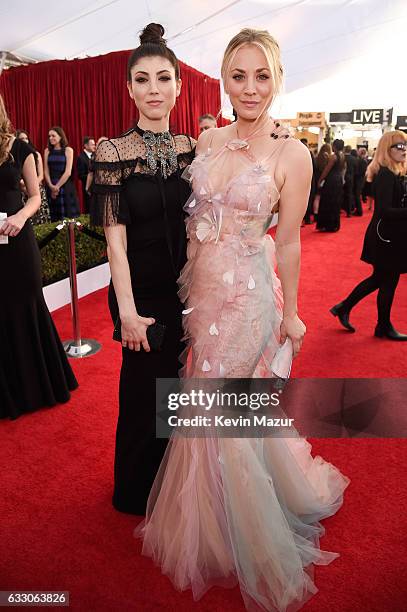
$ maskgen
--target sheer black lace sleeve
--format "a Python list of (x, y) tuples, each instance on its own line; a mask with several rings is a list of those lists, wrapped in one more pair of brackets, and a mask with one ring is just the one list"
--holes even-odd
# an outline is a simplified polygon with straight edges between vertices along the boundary
[(130, 224), (128, 207), (123, 194), (123, 163), (120, 158), (118, 150), (113, 141), (109, 140), (101, 143), (96, 152), (96, 156), (93, 165), (94, 178), (92, 186), (91, 223), (98, 226), (109, 226), (119, 224)]
[(195, 156), (196, 140), (189, 136), (184, 134), (180, 134), (175, 136), (176, 147), (178, 156), (178, 164), (181, 170), (191, 164)]
[[(149, 175), (154, 177), (157, 171), (152, 171), (147, 163), (146, 146), (143, 140), (143, 132), (134, 128), (116, 138), (101, 143), (97, 150), (95, 160), (92, 167), (94, 175), (92, 188), (91, 221), (93, 225), (108, 226), (119, 224), (131, 224), (130, 205), (126, 199), (127, 188), (125, 183), (133, 175)], [(195, 155), (195, 147), (196, 141), (184, 134), (179, 134), (174, 136), (177, 164), (176, 170), (182, 170), (191, 163)]]

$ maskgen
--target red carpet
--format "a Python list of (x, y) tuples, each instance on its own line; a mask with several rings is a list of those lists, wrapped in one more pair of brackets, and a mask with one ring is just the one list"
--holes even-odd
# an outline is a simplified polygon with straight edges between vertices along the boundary
[[(22, 417), (16, 421), (0, 421), (0, 459), (2, 468), (0, 508), (0, 590), (70, 590), (71, 610), (122, 611), (233, 612), (244, 611), (239, 590), (212, 589), (200, 602), (194, 604), (190, 592), (178, 593), (148, 558), (140, 557), (140, 543), (132, 539), (132, 530), (139, 519), (115, 512), (110, 504), (120, 347), (110, 340), (111, 330), (104, 290), (81, 300), (82, 332), (84, 337), (95, 337), (103, 343), (103, 350), (94, 357), (72, 362), (81, 385), (69, 404)], [(405, 517), (406, 499), (406, 440), (331, 440), (311, 439), (314, 454), (320, 454), (351, 478), (344, 505), (337, 515), (323, 522), (328, 532), (321, 542), (323, 550), (339, 551), (341, 556), (329, 566), (316, 568), (316, 580), (319, 591), (302, 609), (312, 612), (350, 612), (357, 609), (369, 612), (392, 612), (404, 609), (407, 594)], [(349, 335), (328, 312), (329, 307), (339, 300), (371, 270), (359, 260), (363, 231), (369, 218), (344, 218), (338, 234), (318, 234), (311, 225), (302, 229), (303, 251), (300, 310), (308, 331), (301, 354), (295, 362), (294, 376), (402, 377), (406, 374), (407, 346), (371, 337), (375, 322), (375, 297), (371, 296), (351, 314), (358, 333)], [(407, 285), (405, 276), (401, 281), (395, 301), (393, 323), (398, 330), (407, 331)], [(70, 310), (65, 308), (53, 314), (63, 340), (71, 335)]]

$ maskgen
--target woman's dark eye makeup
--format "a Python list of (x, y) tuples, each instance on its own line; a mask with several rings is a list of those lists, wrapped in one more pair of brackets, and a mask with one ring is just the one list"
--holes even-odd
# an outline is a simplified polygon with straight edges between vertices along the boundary
[[(135, 77), (135, 81), (138, 83), (143, 83), (147, 81), (148, 80), (147, 78), (143, 76), (138, 76), (140, 77)], [(159, 78), (160, 81), (167, 81), (171, 80), (171, 77), (168, 75), (161, 75)]]

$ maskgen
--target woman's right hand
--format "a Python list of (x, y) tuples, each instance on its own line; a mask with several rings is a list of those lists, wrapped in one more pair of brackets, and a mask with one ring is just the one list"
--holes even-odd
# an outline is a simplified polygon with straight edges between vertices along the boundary
[(136, 314), (128, 317), (121, 317), (121, 326), (122, 346), (131, 350), (140, 351), (140, 347), (143, 346), (143, 349), (147, 352), (151, 351), (146, 336), (147, 328), (155, 322), (155, 319), (150, 317), (142, 317)]
[(297, 315), (291, 316), (293, 317), (284, 316), (280, 327), (280, 335), (281, 333), (280, 341), (282, 345), (288, 337), (290, 338), (293, 346), (293, 357), (295, 358), (298, 354), (301, 348), (306, 331), (306, 327), (302, 320)]
[(3, 235), (13, 237), (17, 236), (27, 221), (26, 210), (23, 208), (15, 214), (7, 218), (1, 223), (0, 228), (0, 235)]
[(59, 188), (54, 185), (51, 188), (51, 197), (52, 199), (56, 199), (58, 197), (59, 193)]

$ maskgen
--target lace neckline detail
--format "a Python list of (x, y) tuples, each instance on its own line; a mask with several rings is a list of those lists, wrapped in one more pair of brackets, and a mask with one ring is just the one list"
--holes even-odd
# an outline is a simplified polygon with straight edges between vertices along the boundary
[(235, 130), (236, 135), (225, 142), (224, 147), (232, 151), (243, 150), (246, 154), (250, 148), (251, 141), (262, 137), (270, 137), (272, 140), (285, 139), (289, 138), (289, 133), (287, 129), (270, 117), (268, 120), (261, 125), (254, 131), (244, 138), (240, 138), (236, 123)]
[(176, 147), (174, 138), (169, 131), (155, 133), (150, 130), (144, 130), (136, 125), (135, 130), (142, 138), (146, 151), (146, 158), (147, 166), (153, 175), (160, 169), (163, 178), (165, 179), (170, 175), (177, 170), (178, 163)]
[(171, 132), (169, 130), (160, 132), (154, 132), (151, 130), (145, 130), (136, 124), (133, 129), (138, 134), (142, 137), (147, 133), (152, 134), (156, 137), (157, 137), (169, 134), (171, 136), (172, 136)]

